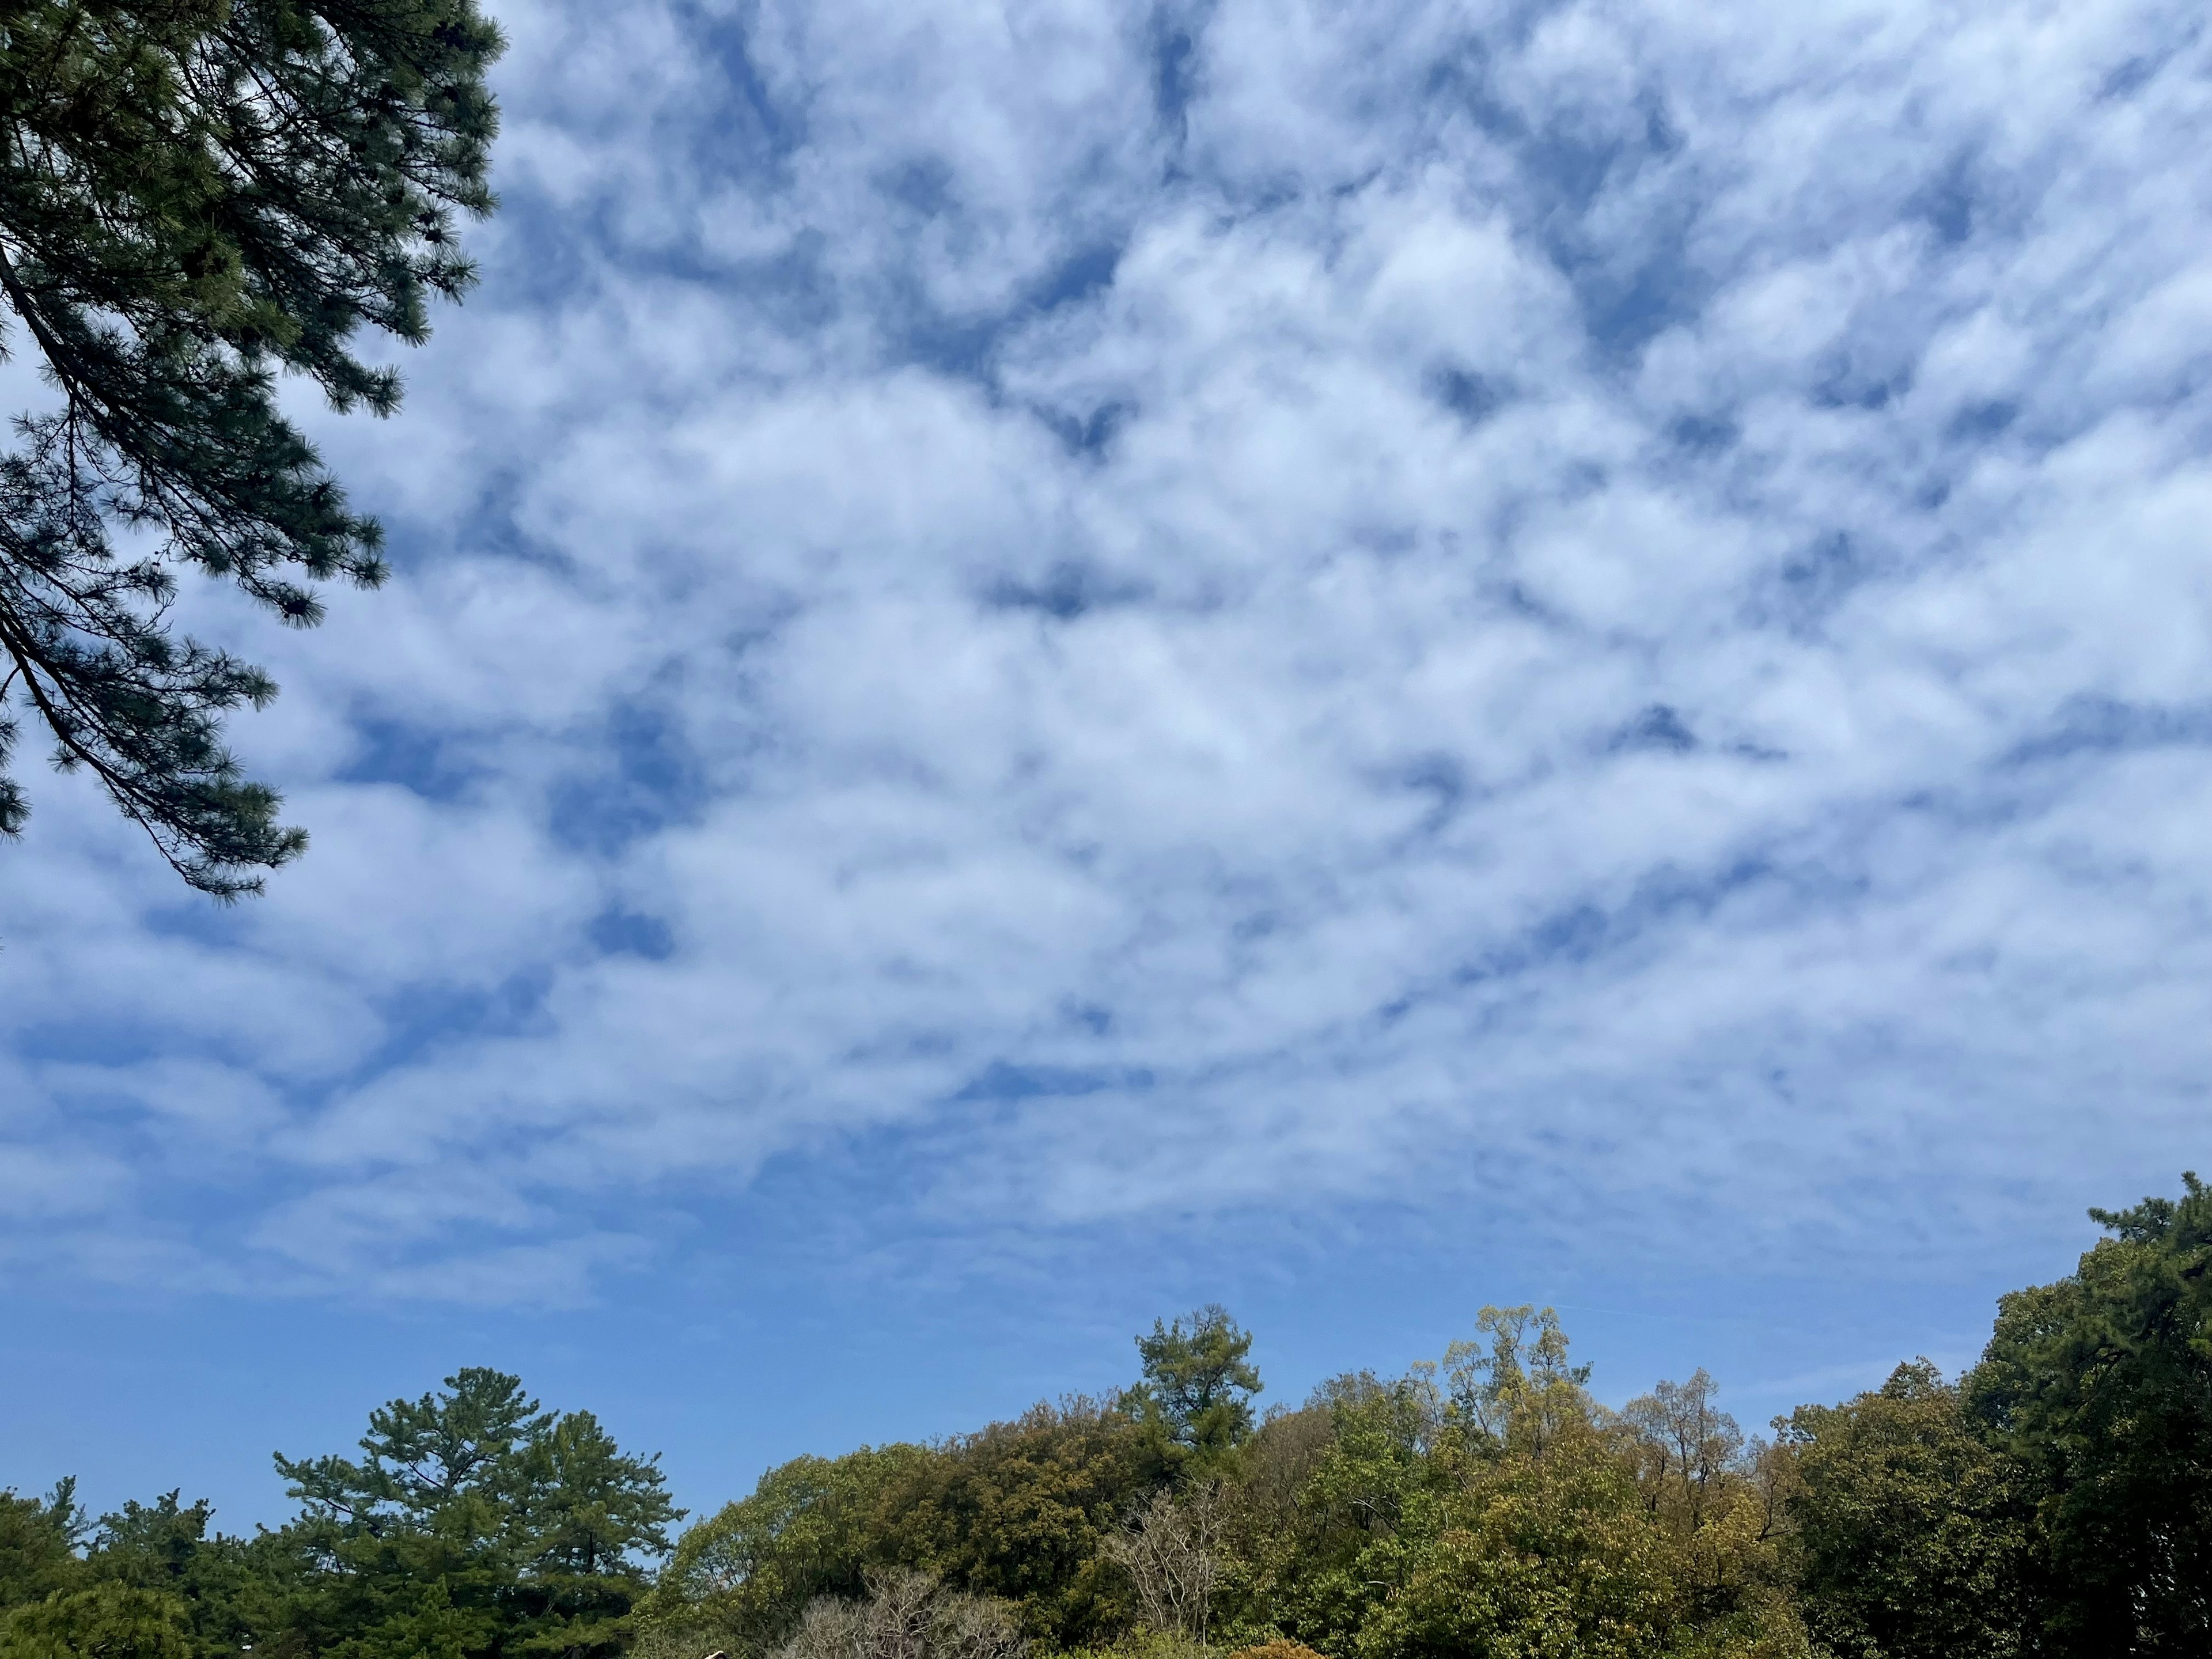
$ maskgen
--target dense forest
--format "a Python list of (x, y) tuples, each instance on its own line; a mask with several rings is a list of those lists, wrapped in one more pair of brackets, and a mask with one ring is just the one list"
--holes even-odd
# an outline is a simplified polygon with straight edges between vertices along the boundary
[(2005, 1296), (1983, 1358), (1960, 1378), (1908, 1362), (1875, 1391), (1776, 1419), (1771, 1438), (1746, 1437), (1704, 1372), (1607, 1409), (1548, 1310), (1484, 1309), (1470, 1339), (1400, 1377), (1352, 1370), (1263, 1415), (1250, 1336), (1218, 1307), (1160, 1323), (1137, 1340), (1137, 1377), (1108, 1399), (1066, 1398), (958, 1437), (799, 1458), (768, 1472), (753, 1492), (682, 1531), (657, 1461), (624, 1454), (589, 1413), (542, 1412), (513, 1376), (463, 1370), (440, 1392), (374, 1410), (358, 1455), (276, 1460), (299, 1511), (283, 1528), (230, 1537), (175, 1492), (88, 1521), (65, 1480), (47, 1496), (0, 1498), (0, 1659), (1176, 1659), (1203, 1651), (1261, 1659), (1567, 1659), (1571, 1656), (1834, 1656), (1836, 1659), (2212, 1654), (2212, 1190), (2188, 1176), (2184, 1196), (2092, 1215), (2107, 1231), (2068, 1279)]

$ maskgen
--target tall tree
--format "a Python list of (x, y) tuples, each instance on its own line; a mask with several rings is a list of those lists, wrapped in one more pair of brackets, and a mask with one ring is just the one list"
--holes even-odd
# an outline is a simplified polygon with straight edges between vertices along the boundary
[(65, 1478), (43, 1499), (20, 1496), (11, 1489), (0, 1492), (0, 1611), (76, 1585), (82, 1576), (77, 1548), (88, 1525), (76, 1498), (75, 1481)]
[(1026, 1633), (1064, 1650), (1104, 1642), (1128, 1622), (1129, 1588), (1101, 1553), (1102, 1546), (1159, 1482), (1162, 1465), (1142, 1425), (1125, 1411), (1074, 1396), (933, 1445), (896, 1444), (860, 1449), (836, 1459), (802, 1457), (767, 1472), (754, 1492), (686, 1531), (657, 1584), (649, 1614), (661, 1636), (678, 1635), (696, 1653), (719, 1647), (749, 1656), (774, 1651), (819, 1598), (863, 1598), (872, 1571), (922, 1571), (950, 1589), (1010, 1604)]
[(1790, 1504), (1806, 1622), (1812, 1633), (1842, 1659), (2009, 1659), (2034, 1652), (2029, 1482), (2019, 1462), (1986, 1443), (1964, 1409), (1960, 1392), (1925, 1360), (1899, 1366), (1882, 1387), (1836, 1407), (1800, 1407), (1787, 1423), (1784, 1443), (1795, 1451), (1799, 1484)]
[(667, 1497), (657, 1460), (624, 1455), (588, 1413), (544, 1413), (513, 1376), (475, 1367), (448, 1378), (444, 1392), (391, 1402), (373, 1413), (359, 1462), (337, 1455), (276, 1462), (304, 1513), (280, 1535), (298, 1565), (287, 1627), (301, 1646), (343, 1659), (503, 1659), (516, 1655), (612, 1656), (627, 1644), (632, 1610), (647, 1586), (643, 1561), (669, 1550), (668, 1526), (681, 1515)]
[(273, 1604), (265, 1570), (270, 1559), (265, 1540), (246, 1540), (210, 1533), (212, 1506), (204, 1499), (186, 1505), (174, 1489), (150, 1504), (127, 1501), (121, 1510), (101, 1516), (84, 1565), (94, 1580), (170, 1598), (179, 1606), (193, 1649), (210, 1655), (234, 1655), (269, 1623)]
[(2188, 1173), (2179, 1200), (2154, 1196), (2129, 1209), (2089, 1212), (2112, 1235), (2081, 1257), (2075, 1273), (2056, 1283), (2007, 1294), (1984, 1357), (1966, 1381), (1968, 1401), (1992, 1437), (2033, 1471), (2043, 1492), (2037, 1519), (2050, 1584), (2049, 1650), (2084, 1656), (2179, 1656), (2212, 1653), (2212, 1189)]
[(1005, 1599), (1017, 1607), (1026, 1632), (1063, 1649), (1102, 1639), (1127, 1621), (1127, 1594), (1099, 1552), (1160, 1474), (1143, 1429), (1126, 1414), (1091, 1400), (1077, 1397), (1034, 1407), (1020, 1418), (940, 1443), (928, 1457), (910, 1460), (884, 1492), (902, 1558), (963, 1591)]
[(1435, 1534), (1437, 1494), (1451, 1477), (1434, 1457), (1435, 1401), (1426, 1376), (1389, 1382), (1361, 1371), (1322, 1382), (1303, 1412), (1284, 1414), (1258, 1431), (1241, 1456), (1231, 1490), (1230, 1544), (1223, 1599), (1231, 1626), (1251, 1635), (1282, 1632), (1334, 1654), (1349, 1651), (1365, 1620), (1401, 1584), (1407, 1551)]
[[(501, 39), (471, 0), (16, 0), (0, 20), (0, 293), (13, 317), (0, 349), (35, 351), (54, 397), (16, 417), (17, 446), (0, 457), (0, 766), (17, 733), (6, 698), (45, 726), (60, 768), (88, 770), (190, 884), (222, 897), (249, 891), (305, 846), (303, 832), (279, 824), (277, 794), (246, 777), (222, 740), (225, 713), (275, 694), (263, 671), (174, 631), (169, 615), (181, 568), (226, 579), (287, 623), (311, 626), (322, 614), (313, 584), (337, 578), (374, 586), (385, 574), (376, 522), (355, 513), (305, 437), (276, 409), (278, 372), (307, 375), (337, 407), (389, 414), (400, 395), (397, 374), (356, 354), (363, 325), (414, 344), (427, 337), (427, 296), (459, 296), (475, 275), (454, 242), (456, 216), (492, 210), (485, 169), (496, 115), (483, 79)], [(0, 772), (0, 834), (19, 834), (29, 808), (20, 786)]]
[(1569, 1364), (1567, 1340), (1553, 1309), (1523, 1304), (1513, 1307), (1485, 1306), (1477, 1317), (1485, 1341), (1455, 1340), (1442, 1360), (1448, 1395), (1443, 1404), (1445, 1416), (1461, 1443), (1478, 1451), (1525, 1450), (1539, 1455), (1564, 1425), (1578, 1424), (1586, 1415), (1589, 1366)]
[(1648, 1510), (1660, 1522), (1677, 1552), (1676, 1576), (1686, 1592), (1692, 1614), (1700, 1620), (1757, 1615), (1758, 1610), (1787, 1597), (1787, 1585), (1776, 1544), (1787, 1526), (1783, 1507), (1794, 1473), (1789, 1450), (1746, 1438), (1732, 1416), (1718, 1407), (1714, 1380), (1701, 1368), (1685, 1384), (1662, 1381), (1650, 1394), (1629, 1401), (1616, 1422), (1640, 1464), (1638, 1479)]
[(692, 1656), (719, 1646), (748, 1656), (766, 1654), (788, 1637), (810, 1603), (823, 1596), (851, 1598), (864, 1595), (867, 1569), (913, 1563), (910, 1525), (892, 1525), (892, 1511), (920, 1506), (894, 1504), (890, 1495), (927, 1486), (939, 1455), (927, 1447), (895, 1443), (859, 1449), (837, 1458), (802, 1456), (765, 1472), (753, 1492), (686, 1530), (655, 1587), (649, 1613), (662, 1632), (673, 1632)]
[(1157, 1428), (1173, 1462), (1193, 1474), (1211, 1473), (1249, 1436), (1255, 1425), (1252, 1400), (1264, 1386), (1249, 1357), (1253, 1340), (1219, 1304), (1210, 1304), (1169, 1322), (1156, 1320), (1152, 1334), (1136, 1338), (1144, 1379), (1124, 1396), (1125, 1402)]

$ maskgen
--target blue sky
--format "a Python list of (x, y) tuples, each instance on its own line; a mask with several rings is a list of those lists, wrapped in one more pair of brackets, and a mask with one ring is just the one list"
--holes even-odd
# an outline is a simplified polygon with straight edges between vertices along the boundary
[(95, 1504), (184, 1484), (240, 1525), (283, 1512), (265, 1454), (341, 1446), (374, 1401), (489, 1361), (666, 1457), (684, 1499), (712, 1507), (792, 1452), (949, 1431), (1128, 1375), (1139, 1324), (1218, 1297), (1250, 1322), (1276, 1398), (1339, 1369), (1434, 1354), (1489, 1301), (1556, 1301), (1609, 1398), (1708, 1364), (1746, 1420), (1865, 1385), (1911, 1353), (1970, 1360), (1999, 1289), (2061, 1273), (2091, 1236), (2084, 1206), (2129, 1201), (2204, 1162), (2212, 847), (2212, 58), (2193, 6), (1358, 3), (546, 3), (496, 6), (513, 38), (483, 288), (406, 361), (407, 407), (389, 423), (300, 411), (392, 540), (397, 579), (295, 636), (196, 592), (191, 624), (273, 665), (285, 693), (234, 734), (315, 841), (263, 899), (218, 911), (187, 894), (81, 784), (36, 775), (29, 832), (0, 854), (0, 1246), (8, 1261), (0, 1484), (82, 1472)]

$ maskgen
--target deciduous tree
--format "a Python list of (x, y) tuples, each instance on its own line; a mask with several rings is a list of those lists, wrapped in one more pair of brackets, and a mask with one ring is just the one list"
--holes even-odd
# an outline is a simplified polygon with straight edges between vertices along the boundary
[(1843, 1659), (2002, 1659), (2033, 1652), (2028, 1498), (2024, 1469), (2009, 1455), (1988, 1445), (1963, 1410), (1960, 1392), (1925, 1360), (1899, 1366), (1881, 1389), (1833, 1407), (1802, 1406), (1789, 1419), (1784, 1437), (1795, 1454), (1799, 1486), (1791, 1501), (1804, 1615), (1813, 1634)]

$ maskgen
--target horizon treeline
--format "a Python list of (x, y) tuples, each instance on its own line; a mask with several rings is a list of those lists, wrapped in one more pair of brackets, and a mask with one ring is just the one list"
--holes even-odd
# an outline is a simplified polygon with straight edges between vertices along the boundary
[(2212, 1197), (2191, 1174), (2180, 1197), (2090, 1214), (2107, 1231), (2065, 1279), (2004, 1296), (1983, 1358), (1957, 1379), (1922, 1359), (1900, 1364), (1880, 1389), (1774, 1419), (1771, 1437), (1747, 1436), (1703, 1370), (1610, 1410), (1597, 1401), (1550, 1310), (1485, 1308), (1468, 1340), (1397, 1377), (1352, 1370), (1263, 1414), (1250, 1334), (1218, 1305), (1161, 1322), (1136, 1340), (1136, 1378), (1106, 1398), (1069, 1396), (962, 1436), (793, 1459), (682, 1533), (657, 1460), (623, 1453), (588, 1412), (544, 1412), (513, 1376), (465, 1369), (437, 1392), (374, 1410), (356, 1456), (276, 1457), (298, 1516), (245, 1538), (213, 1531), (210, 1507), (173, 1492), (90, 1521), (65, 1480), (45, 1498), (0, 1494), (0, 1659), (1177, 1659), (1207, 1652), (1265, 1659), (2071, 1659), (2212, 1654)]

